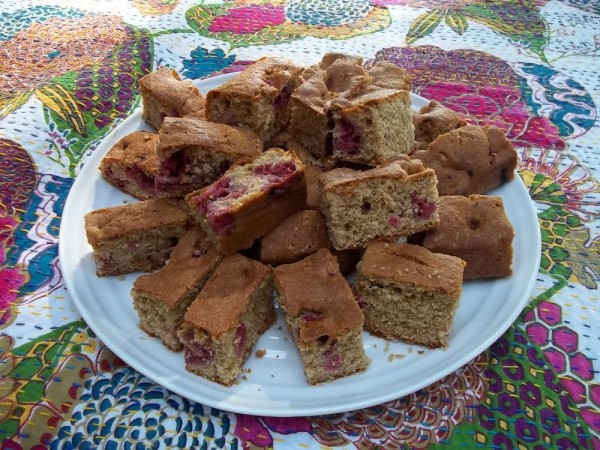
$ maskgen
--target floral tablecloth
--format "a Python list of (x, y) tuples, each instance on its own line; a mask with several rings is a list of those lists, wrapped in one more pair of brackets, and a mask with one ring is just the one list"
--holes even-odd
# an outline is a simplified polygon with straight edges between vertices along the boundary
[[(245, 0), (222, 2), (191, 0), (88, 0), (84, 2), (13, 0), (0, 4), (0, 449), (290, 448), (311, 449), (332, 448), (600, 448), (599, 317), (600, 137), (596, 101), (600, 101), (600, 3), (582, 0)], [(62, 210), (74, 180), (89, 155), (113, 128), (140, 107), (136, 80), (158, 66), (172, 66), (190, 80), (240, 70), (262, 55), (282, 55), (302, 64), (315, 63), (325, 51), (339, 51), (394, 62), (415, 74), (414, 91), (464, 114), (471, 122), (501, 126), (519, 149), (519, 172), (536, 206), (542, 235), (541, 264), (530, 303), (506, 333), (481, 356), (433, 385), (394, 401), (362, 410), (319, 417), (279, 418), (250, 416), (217, 410), (170, 393), (126, 365), (98, 340), (79, 315), (65, 288), (57, 251)]]

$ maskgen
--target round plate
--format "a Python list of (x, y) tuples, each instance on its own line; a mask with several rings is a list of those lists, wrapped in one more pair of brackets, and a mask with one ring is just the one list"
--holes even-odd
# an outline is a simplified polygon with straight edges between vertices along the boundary
[[(148, 129), (138, 111), (120, 125), (102, 143), (86, 163), (73, 185), (66, 203), (61, 224), (59, 243), (60, 262), (69, 293), (88, 325), (109, 348), (132, 367), (166, 388), (191, 400), (227, 411), (267, 416), (297, 416), (318, 415), (348, 411), (367, 407), (407, 395), (436, 381), (464, 365), (488, 348), (515, 320), (528, 301), (539, 266), (540, 250), (540, 236), (536, 213), (525, 186), (519, 177), (490, 193), (503, 197), (507, 214), (515, 229), (513, 271), (513, 277), (498, 280), (465, 282), (451, 332), (448, 350), (431, 350), (398, 342), (390, 342), (363, 332), (365, 352), (372, 361), (365, 372), (315, 386), (308, 385), (304, 376), (299, 356), (288, 335), (280, 310), (277, 323), (260, 338), (255, 348), (267, 351), (260, 359), (252, 352), (236, 385), (225, 387), (185, 371), (182, 353), (171, 352), (155, 338), (151, 338), (138, 328), (138, 321), (129, 293), (134, 279), (140, 274), (132, 274), (122, 277), (97, 278), (90, 248), (86, 240), (83, 217), (87, 212), (136, 200), (122, 193), (101, 178), (98, 167), (103, 156), (122, 137), (137, 130)], [(233, 76), (229, 74), (197, 82), (198, 87), (205, 93)], [(420, 108), (428, 101), (412, 94), (413, 108)]]

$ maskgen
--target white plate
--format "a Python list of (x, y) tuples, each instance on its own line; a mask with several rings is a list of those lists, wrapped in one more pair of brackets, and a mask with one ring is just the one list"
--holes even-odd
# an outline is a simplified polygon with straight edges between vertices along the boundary
[[(129, 293), (133, 281), (138, 274), (121, 277), (98, 278), (95, 274), (95, 267), (85, 235), (83, 217), (87, 212), (104, 207), (120, 205), (133, 199), (114, 188), (102, 179), (98, 170), (99, 163), (110, 147), (126, 134), (147, 128), (137, 111), (105, 139), (85, 165), (73, 185), (65, 206), (60, 230), (59, 247), (60, 262), (69, 293), (88, 325), (109, 348), (132, 367), (164, 387), (189, 399), (227, 411), (267, 416), (305, 416), (343, 412), (367, 407), (407, 395), (436, 381), (467, 363), (488, 348), (515, 320), (528, 301), (539, 266), (540, 250), (540, 236), (536, 213), (524, 184), (519, 177), (491, 193), (503, 197), (507, 213), (515, 229), (513, 276), (507, 279), (465, 282), (447, 350), (433, 350), (386, 341), (364, 332), (364, 347), (372, 362), (366, 372), (316, 386), (309, 386), (305, 380), (298, 354), (287, 334), (281, 313), (276, 324), (261, 337), (255, 348), (267, 350), (265, 356), (259, 359), (252, 353), (244, 366), (248, 372), (235, 386), (225, 387), (185, 371), (182, 353), (171, 352), (139, 329)], [(205, 93), (234, 75), (229, 74), (198, 82), (198, 87)], [(428, 101), (413, 94), (413, 107), (420, 107)], [(389, 360), (389, 354), (405, 355), (401, 358)]]

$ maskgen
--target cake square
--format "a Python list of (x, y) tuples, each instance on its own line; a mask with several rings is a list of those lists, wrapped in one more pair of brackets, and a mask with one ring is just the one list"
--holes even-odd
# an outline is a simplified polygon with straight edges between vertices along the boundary
[(351, 250), (340, 251), (332, 250), (325, 221), (321, 213), (315, 210), (303, 210), (286, 219), (260, 239), (260, 250), (259, 261), (272, 266), (294, 263), (322, 249), (329, 249), (336, 258), (342, 274), (349, 274), (354, 270), (361, 256), (359, 252)]
[(413, 114), (413, 122), (415, 129), (415, 149), (419, 150), (424, 149), (439, 136), (466, 125), (467, 124), (463, 117), (459, 114), (436, 101), (431, 101), (417, 112)]
[(376, 166), (401, 154), (409, 154), (412, 150), (414, 139), (414, 128), (412, 120), (410, 92), (388, 89), (378, 89), (356, 97), (341, 97), (331, 101), (332, 119), (334, 124), (332, 134), (332, 145), (333, 157), (337, 160)]
[(322, 215), (318, 211), (310, 210), (303, 210), (286, 219), (262, 237), (260, 249), (260, 262), (274, 266), (298, 261), (322, 248), (330, 248), (326, 225)]
[(458, 257), (467, 262), (463, 275), (464, 279), (475, 279), (504, 277), (512, 275), (513, 244), (514, 230), (505, 212), (502, 198), (493, 196), (474, 195), (468, 197), (460, 196), (443, 196), (439, 198), (438, 209), (440, 220), (440, 225), (423, 233), (423, 246), (432, 252), (448, 254)]
[(431, 252), (425, 248), (409, 244), (387, 243), (379, 242), (368, 246), (359, 265), (357, 284), (358, 300), (365, 317), (364, 329), (385, 339), (400, 340), (410, 343), (423, 345), (430, 348), (447, 347), (454, 317), (462, 290), (462, 279), (465, 263), (457, 257)]
[(158, 143), (158, 134), (140, 131), (129, 134), (117, 142), (108, 152), (101, 162), (99, 168), (102, 175), (107, 181), (122, 191), (142, 200), (155, 197), (155, 179), (158, 174), (159, 166), (156, 150)]
[(184, 357), (187, 370), (215, 382), (225, 385), (231, 385), (242, 371), (243, 364), (261, 334), (267, 330), (274, 322), (276, 317), (272, 299), (273, 289), (271, 269), (267, 266), (238, 254), (224, 258), (184, 316), (184, 322), (178, 335), (184, 346)]
[(466, 125), (438, 137), (424, 150), (417, 151), (411, 157), (422, 161), (425, 166), (434, 170), (438, 179), (438, 190), (440, 196), (457, 195), (483, 194), (496, 187), (514, 178), (514, 173), (517, 162), (517, 155), (512, 144), (506, 137), (503, 131), (493, 126)]
[(205, 254), (213, 245), (206, 233), (199, 224), (193, 224), (181, 238), (171, 252), (167, 263), (174, 262), (180, 260), (185, 260), (194, 257), (198, 257)]
[(159, 132), (159, 142), (156, 150), (159, 161), (159, 173), (156, 179), (156, 185), (157, 197), (179, 197), (208, 185), (218, 178), (236, 161), (254, 157), (261, 153), (263, 148), (262, 142), (254, 132), (236, 127), (189, 118), (172, 118), (166, 117)]
[(311, 385), (344, 377), (366, 369), (369, 361), (364, 352), (362, 336), (363, 315), (346, 280), (340, 273), (336, 259), (328, 250), (323, 249), (294, 264), (282, 265), (273, 270), (280, 304), (285, 314), (286, 323), (295, 344), (299, 351), (307, 381)]
[(255, 240), (261, 237), (288, 217), (304, 208), (306, 201), (306, 186), (303, 162), (293, 153), (278, 149), (269, 149), (250, 162), (233, 166), (218, 180), (204, 189), (188, 194), (186, 199), (194, 217), (201, 225), (218, 249), (225, 254), (231, 254), (241, 249), (250, 247)]
[(370, 80), (365, 69), (361, 65), (363, 59), (339, 54), (326, 54), (319, 65), (305, 70), (301, 78), (302, 82), (293, 94), (291, 100), (291, 115), (289, 131), (293, 139), (319, 160), (332, 154), (332, 130), (334, 125), (332, 116), (331, 102), (341, 95), (350, 97), (358, 92), (363, 92)]
[(290, 97), (298, 85), (298, 78), (303, 69), (289, 61), (276, 57), (260, 58), (256, 63), (250, 66), (234, 78), (209, 92), (207, 96), (207, 116), (210, 121), (248, 128), (254, 131), (264, 142), (268, 142), (288, 126), (290, 113)]
[(180, 351), (183, 347), (177, 335), (183, 321), (184, 315), (191, 303), (196, 297), (207, 280), (222, 259), (222, 255), (212, 247), (204, 254), (197, 257), (191, 256), (185, 259), (172, 260), (160, 271), (138, 277), (134, 282), (131, 292), (134, 308), (138, 314), (140, 328), (150, 335), (158, 337), (169, 350)]
[(92, 248), (98, 276), (116, 275), (139, 271), (150, 271), (163, 267), (171, 251), (186, 230), (190, 221), (189, 210), (183, 201), (168, 199), (150, 199), (144, 201), (93, 211), (85, 215), (85, 228), (87, 239)]
[(161, 128), (164, 117), (194, 117), (200, 119), (205, 119), (205, 98), (191, 81), (183, 81), (175, 70), (166, 67), (162, 67), (150, 73), (139, 79), (139, 91), (142, 97), (142, 118), (151, 126), (157, 130)]
[(433, 170), (424, 168), (420, 162), (401, 154), (400, 158), (379, 167), (364, 171), (358, 171), (346, 168), (339, 168), (322, 174), (320, 178), (320, 189), (323, 212), (326, 218), (330, 238), (335, 249), (342, 250), (363, 247), (376, 240), (392, 240), (431, 228), (438, 223), (436, 177)]
[(411, 76), (403, 69), (393, 64), (381, 61), (363, 65), (362, 58), (328, 52), (319, 64), (306, 69), (301, 78), (302, 82), (292, 96), (292, 113), (289, 131), (293, 138), (318, 159), (331, 155), (340, 160), (375, 166), (396, 155), (411, 153), (414, 137), (409, 89), (412, 83)]

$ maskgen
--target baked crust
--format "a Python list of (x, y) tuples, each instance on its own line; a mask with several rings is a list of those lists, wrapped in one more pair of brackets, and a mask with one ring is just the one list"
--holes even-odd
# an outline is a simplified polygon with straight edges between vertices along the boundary
[(157, 122), (158, 118), (154, 117), (158, 105), (165, 116), (186, 117), (195, 117), (201, 119), (206, 119), (205, 108), (205, 98), (191, 81), (183, 81), (176, 71), (166, 67), (162, 67), (146, 75), (139, 80), (139, 88), (143, 101), (143, 107), (142, 116), (148, 123), (158, 129), (161, 125)]
[(126, 136), (113, 145), (99, 165), (99, 169), (105, 180), (124, 192), (143, 200), (154, 197), (155, 193), (154, 181), (159, 171), (159, 164), (156, 152), (159, 139), (156, 133), (137, 131)]
[(342, 191), (346, 189), (351, 189), (356, 185), (366, 180), (389, 179), (409, 179), (414, 181), (436, 175), (432, 169), (425, 168), (420, 160), (411, 160), (407, 155), (400, 155), (395, 159), (385, 164), (369, 170), (363, 171), (359, 171), (347, 168), (337, 168), (321, 174), (319, 180), (320, 191), (327, 190)]
[(426, 149), (430, 143), (434, 141), (437, 137), (460, 127), (467, 125), (465, 119), (459, 114), (436, 101), (432, 101), (420, 109), (418, 113), (413, 113), (413, 124), (415, 128), (415, 150)]
[(205, 254), (198, 257), (190, 257), (185, 259), (171, 260), (163, 269), (158, 272), (138, 277), (133, 284), (133, 289), (146, 297), (159, 302), (168, 308), (172, 308), (176, 306), (182, 298), (197, 282), (201, 278), (209, 272), (213, 270), (223, 257), (214, 247), (208, 250)]
[(438, 211), (440, 218), (440, 225), (424, 233), (423, 246), (431, 251), (438, 253), (443, 253), (459, 257), (466, 262), (463, 279), (478, 279), (510, 276), (512, 272), (514, 230), (505, 212), (502, 198), (475, 194), (468, 197), (460, 196), (444, 196), (439, 198), (438, 205)]
[(181, 238), (170, 254), (168, 263), (200, 256), (208, 252), (212, 248), (212, 243), (205, 232), (200, 225), (194, 224), (189, 229)]
[(368, 246), (359, 265), (359, 276), (374, 279), (379, 279), (422, 286), (451, 296), (457, 299), (460, 295), (462, 287), (462, 275), (465, 264), (461, 259), (453, 256), (432, 252), (422, 247), (410, 244), (376, 242)]
[(299, 338), (301, 342), (307, 342), (315, 340), (322, 336), (335, 337), (343, 335), (355, 328), (362, 327), (364, 317), (345, 278), (340, 273), (337, 261), (328, 249), (322, 249), (296, 263), (283, 265), (273, 269), (275, 283), (280, 299), (287, 314), (294, 316), (300, 316), (306, 313), (319, 315), (319, 320), (304, 321), (299, 331)]
[(468, 125), (441, 135), (430, 144), (427, 149), (416, 152), (411, 157), (422, 161), (425, 166), (435, 170), (438, 180), (438, 191), (441, 196), (452, 195), (459, 195), (482, 194), (514, 178), (514, 173), (517, 162), (517, 155), (511, 143), (499, 128), (486, 125), (482, 127), (474, 125)]
[(303, 210), (286, 219), (264, 236), (261, 240), (260, 261), (266, 264), (276, 265), (293, 263), (324, 248), (329, 248), (330, 244), (324, 219), (320, 212), (312, 210)]
[(245, 310), (250, 296), (264, 279), (271, 276), (271, 268), (267, 266), (238, 254), (234, 254), (224, 259), (215, 270), (196, 299), (190, 306), (184, 317), (185, 322), (206, 331), (211, 335), (217, 337), (237, 326), (239, 318)]
[(253, 157), (261, 153), (263, 146), (262, 142), (258, 136), (250, 130), (240, 128), (218, 123), (203, 121), (192, 118), (174, 118), (166, 117), (158, 135), (160, 140), (157, 150), (158, 158), (163, 160), (183, 149), (190, 150), (194, 148), (201, 150), (226, 154), (233, 160)]
[(158, 143), (158, 134), (144, 131), (137, 131), (126, 136), (113, 145), (101, 162), (99, 167), (103, 175), (108, 167), (115, 164), (131, 167), (135, 167), (139, 169), (148, 176), (155, 176), (158, 171), (158, 160), (156, 156), (156, 150)]
[(166, 226), (185, 225), (190, 221), (189, 210), (182, 200), (166, 199), (150, 199), (145, 201), (137, 202), (115, 207), (106, 208), (93, 211), (85, 215), (85, 227), (88, 240), (92, 247), (98, 246), (104, 242), (121, 237), (129, 233)]

